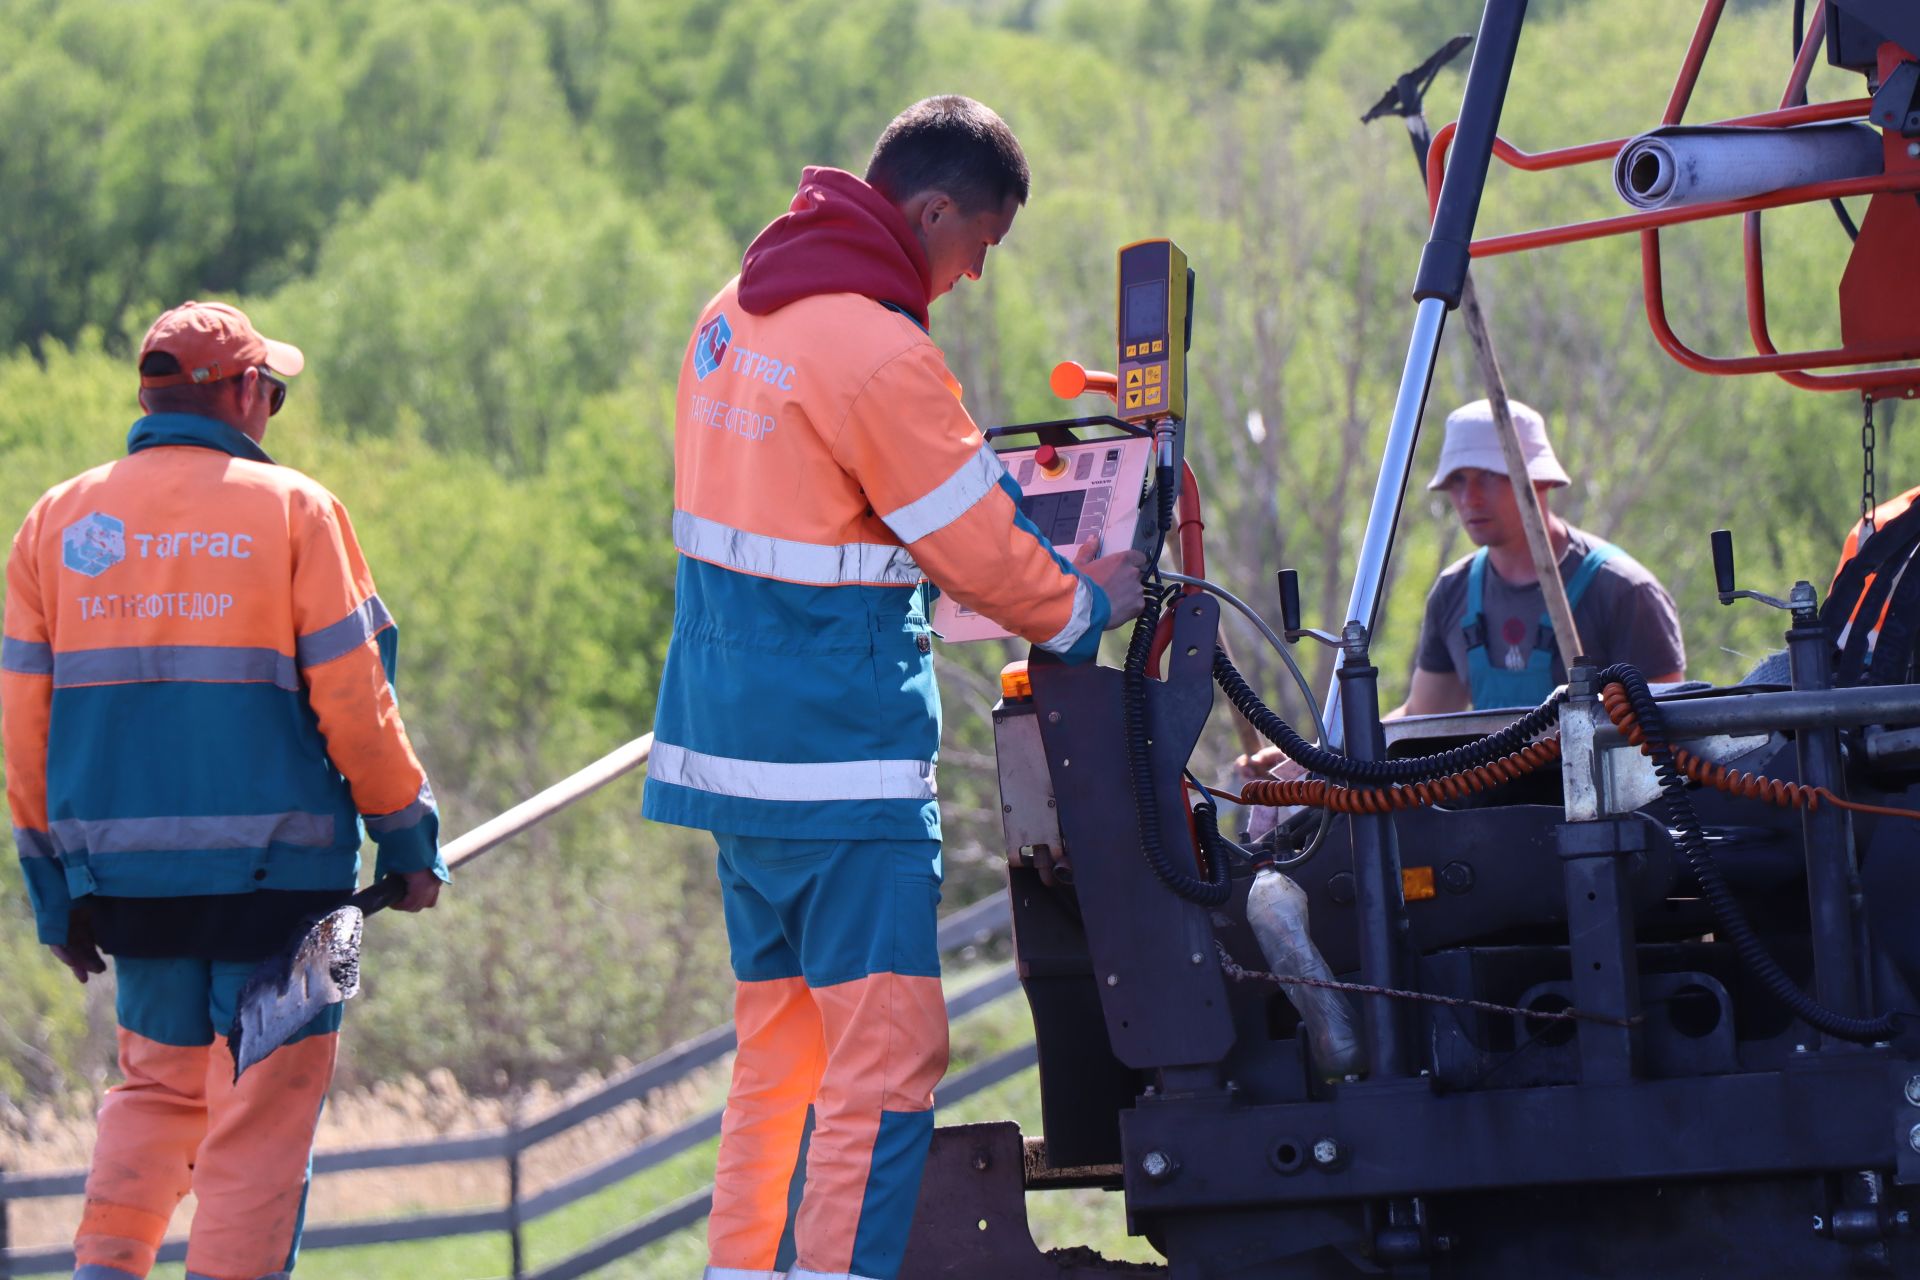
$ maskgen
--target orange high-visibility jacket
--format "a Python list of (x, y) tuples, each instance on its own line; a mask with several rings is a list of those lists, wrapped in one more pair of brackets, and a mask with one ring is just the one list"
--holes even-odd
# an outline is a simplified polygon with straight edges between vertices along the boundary
[(739, 304), (737, 279), (707, 305), (683, 361), (676, 412), (674, 540), (680, 554), (674, 631), (663, 677), (644, 810), (654, 820), (738, 834), (822, 839), (923, 838), (939, 835), (935, 779), (941, 713), (932, 670), (927, 583), (1070, 662), (1091, 659), (1111, 609), (1103, 591), (1056, 553), (1018, 508), (1020, 493), (960, 403), (958, 385), (928, 334), (902, 312), (854, 293), (822, 293), (753, 316)]
[(433, 795), (399, 717), (391, 676), (397, 636), (340, 503), (316, 481), (273, 462), (251, 439), (224, 423), (192, 415), (153, 415), (134, 424), (127, 457), (55, 486), (33, 506), (11, 547), (0, 661), (0, 701), (9, 806), (42, 942), (64, 942), (71, 901), (84, 895), (151, 897), (240, 893), (258, 889), (350, 889), (357, 880), (362, 821), (380, 847), (378, 874), (443, 868)]

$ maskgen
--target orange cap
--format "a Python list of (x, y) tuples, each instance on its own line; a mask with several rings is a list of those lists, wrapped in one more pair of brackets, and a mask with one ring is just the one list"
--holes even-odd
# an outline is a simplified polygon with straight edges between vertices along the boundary
[(139, 351), (140, 362), (152, 352), (164, 352), (179, 361), (182, 373), (141, 376), (142, 387), (156, 388), (190, 383), (200, 384), (238, 376), (247, 369), (263, 365), (274, 372), (291, 376), (302, 372), (305, 357), (297, 347), (262, 337), (244, 313), (224, 303), (188, 301), (162, 314), (150, 328)]

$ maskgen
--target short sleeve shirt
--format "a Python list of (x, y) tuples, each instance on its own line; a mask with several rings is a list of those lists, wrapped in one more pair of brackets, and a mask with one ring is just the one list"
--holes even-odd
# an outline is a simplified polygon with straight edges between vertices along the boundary
[[(1601, 665), (1629, 662), (1651, 678), (1683, 670), (1685, 653), (1678, 613), (1670, 595), (1649, 570), (1624, 552), (1617, 552), (1603, 564), (1573, 611), (1585, 654)], [(1538, 582), (1518, 586), (1505, 582), (1489, 563), (1484, 574), (1483, 601), (1489, 663), (1496, 669), (1521, 670), (1529, 663), (1546, 605)], [(1416, 662), (1419, 669), (1468, 678), (1467, 646), (1463, 631), (1471, 555), (1444, 569), (1429, 594)], [(1569, 581), (1588, 552), (1603, 540), (1569, 526), (1568, 547), (1559, 564), (1563, 581)], [(1567, 676), (1557, 651), (1552, 660), (1553, 680), (1561, 683)]]

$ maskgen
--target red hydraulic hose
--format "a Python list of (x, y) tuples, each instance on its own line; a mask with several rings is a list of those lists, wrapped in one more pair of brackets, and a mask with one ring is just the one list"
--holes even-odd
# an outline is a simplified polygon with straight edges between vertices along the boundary
[[(1181, 565), (1184, 575), (1196, 578), (1205, 578), (1204, 524), (1199, 486), (1191, 466), (1183, 461), (1183, 479), (1174, 531), (1181, 553)], [(1149, 655), (1148, 671), (1155, 678), (1161, 678), (1163, 655), (1171, 640), (1174, 613), (1170, 611), (1160, 619)], [(1183, 589), (1185, 594), (1196, 594), (1201, 588), (1187, 584)]]

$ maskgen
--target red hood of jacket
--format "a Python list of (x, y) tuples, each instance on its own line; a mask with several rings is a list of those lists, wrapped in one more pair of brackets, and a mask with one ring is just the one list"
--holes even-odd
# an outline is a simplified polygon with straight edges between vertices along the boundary
[(769, 224), (745, 251), (737, 296), (742, 307), (751, 314), (767, 315), (792, 302), (817, 294), (853, 293), (902, 307), (926, 329), (933, 282), (926, 255), (907, 220), (890, 201), (853, 174), (829, 167), (807, 167), (787, 213)]

